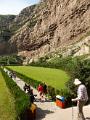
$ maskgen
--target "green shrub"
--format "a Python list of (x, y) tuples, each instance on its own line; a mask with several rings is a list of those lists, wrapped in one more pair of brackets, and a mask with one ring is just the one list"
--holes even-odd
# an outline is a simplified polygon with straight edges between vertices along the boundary
[(89, 98), (90, 96), (90, 89), (89, 91), (90, 87), (90, 60), (83, 60), (85, 61), (78, 60), (77, 64), (75, 65), (75, 69), (73, 70), (71, 80), (68, 81), (66, 85), (67, 85), (67, 86), (70, 91), (71, 94), (72, 92), (75, 97), (76, 95), (76, 89), (73, 83), (75, 78), (79, 78), (81, 80), (79, 81), (83, 81), (81, 82), (86, 85), (88, 92)]
[(24, 75), (17, 72), (16, 71), (17, 76), (22, 79), (27, 83), (34, 87), (35, 88), (37, 88), (40, 83), (41, 85), (41, 82), (33, 79)]
[(20, 120), (21, 115), (22, 116), (26, 109), (30, 104), (29, 100), (29, 96), (24, 93), (16, 84), (13, 80), (12, 82), (12, 79), (8, 77), (8, 76), (2, 69), (1, 71), (3, 76), (5, 80), (8, 87), (13, 95), (15, 99), (15, 103), (16, 107), (15, 105), (17, 114), (17, 119)]
[(53, 86), (48, 86), (47, 89), (49, 95), (51, 96), (52, 100), (55, 100), (56, 95), (55, 92), (55, 88), (51, 87)]
[[(79, 78), (82, 82), (83, 83), (86, 85), (88, 91), (89, 97), (90, 95), (90, 89), (89, 91), (90, 87), (90, 60), (88, 59), (84, 60), (86, 59), (82, 59), (82, 57), (77, 57), (73, 58), (70, 56), (71, 57), (61, 58), (59, 57), (53, 58), (49, 61), (45, 61), (45, 59), (43, 58), (40, 59), (40, 61), (33, 63), (33, 65), (38, 66), (50, 67), (60, 69), (62, 69), (66, 71), (70, 74), (71, 78), (66, 84), (67, 88), (69, 91), (69, 93), (68, 91), (66, 95), (66, 91), (61, 92), (63, 91), (61, 89), (60, 94), (62, 94), (62, 92), (64, 96), (65, 95), (67, 99), (68, 97), (69, 101), (72, 96), (75, 97), (76, 95), (76, 89), (73, 83), (73, 82), (75, 78)], [(60, 91), (56, 92), (56, 93), (60, 93), (58, 92)], [(51, 92), (49, 93), (52, 94)], [(52, 90), (48, 90), (50, 91)]]
[(8, 56), (0, 56), (0, 64), (3, 65), (22, 65), (23, 59), (22, 57), (15, 55), (12, 55)]
[[(33, 79), (24, 75), (19, 73), (15, 71), (14, 71), (19, 78), (20, 78), (25, 82), (29, 84), (35, 88), (37, 88), (40, 83), (41, 85), (41, 82)], [(6, 68), (11, 71), (13, 70), (7, 67)]]
[[(22, 79), (27, 83), (37, 89), (39, 84), (43, 84), (42, 85), (44, 84), (40, 81), (38, 81), (26, 76), (17, 72), (16, 71), (17, 76)], [(55, 100), (55, 98), (57, 94), (56, 93), (56, 89), (55, 88), (51, 86), (47, 86), (48, 95), (50, 96), (52, 100)], [(12, 69), (8, 68), (6, 68), (10, 70)], [(59, 91), (58, 89), (59, 93), (61, 92)]]

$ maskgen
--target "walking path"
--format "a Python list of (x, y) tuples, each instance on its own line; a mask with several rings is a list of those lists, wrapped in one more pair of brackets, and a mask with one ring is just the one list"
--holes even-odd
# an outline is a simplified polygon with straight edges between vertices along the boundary
[[(37, 111), (36, 120), (77, 120), (76, 116), (77, 108), (75, 107), (68, 108), (66, 109), (62, 109), (56, 106), (55, 102), (42, 102), (38, 101), (34, 103), (37, 105)], [(25, 84), (25, 82), (19, 78), (17, 77), (12, 79), (15, 81), (13, 82), (17, 82), (16, 83), (23, 91), (23, 87)], [(85, 120), (90, 120), (90, 105), (88, 105), (84, 107), (84, 110), (85, 118), (88, 118)], [(37, 99), (39, 96), (38, 91), (32, 87), (34, 95), (35, 94), (37, 94)]]

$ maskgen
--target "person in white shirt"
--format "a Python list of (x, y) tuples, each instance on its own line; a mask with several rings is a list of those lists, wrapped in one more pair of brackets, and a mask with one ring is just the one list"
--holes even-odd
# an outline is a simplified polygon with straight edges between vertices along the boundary
[(78, 85), (77, 93), (77, 97), (74, 99), (72, 99), (73, 103), (75, 101), (77, 101), (78, 117), (77, 115), (78, 118), (76, 119), (81, 120), (85, 120), (83, 112), (83, 107), (88, 100), (88, 96), (86, 87), (84, 87), (86, 86), (82, 84), (80, 80), (76, 78), (74, 81), (74, 83), (77, 87)]

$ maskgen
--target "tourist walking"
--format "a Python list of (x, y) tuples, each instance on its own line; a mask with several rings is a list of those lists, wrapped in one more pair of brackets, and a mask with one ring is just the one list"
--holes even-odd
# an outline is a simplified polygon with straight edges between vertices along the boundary
[(85, 86), (86, 85), (83, 85), (79, 79), (75, 79), (74, 82), (74, 84), (78, 87), (77, 92), (77, 97), (71, 100), (74, 102), (76, 101), (77, 103), (77, 109), (78, 111), (77, 120), (85, 120), (83, 112), (83, 107), (88, 100), (87, 90)]
[(43, 86), (40, 84), (39, 83), (38, 90), (40, 97), (41, 102), (43, 99)]
[(24, 90), (29, 96), (30, 103), (33, 103), (35, 99), (34, 95), (35, 96), (37, 96), (33, 94), (33, 89), (30, 88), (30, 85), (29, 85), (25, 83), (24, 87), (23, 88)]
[(30, 90), (30, 84), (29, 86), (26, 82), (23, 88), (26, 93), (28, 93)]
[(35, 99), (33, 92), (33, 89), (31, 89), (28, 91), (30, 102), (33, 103)]
[(47, 86), (45, 82), (43, 85), (43, 92), (45, 96), (47, 93)]

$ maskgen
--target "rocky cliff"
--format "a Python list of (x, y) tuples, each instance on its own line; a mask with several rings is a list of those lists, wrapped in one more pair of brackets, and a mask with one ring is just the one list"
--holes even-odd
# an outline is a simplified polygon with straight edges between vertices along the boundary
[(80, 41), (81, 38), (87, 35), (90, 31), (90, 0), (46, 0), (42, 0), (39, 4), (28, 7), (22, 10), (20, 14), (14, 19), (13, 23), (10, 27), (12, 28), (10, 29), (14, 29), (14, 34), (9, 41), (9, 42), (11, 46), (11, 51), (15, 52), (16, 50), (18, 53), (19, 54), (25, 56), (29, 59), (37, 59), (40, 57), (44, 56), (49, 53), (55, 52), (56, 51), (61, 52), (62, 50), (63, 49), (68, 46), (75, 43), (76, 41)]
[(10, 52), (8, 46), (9, 48), (9, 43), (8, 42), (12, 35), (13, 35), (13, 31), (10, 30), (10, 26), (12, 23), (12, 22), (15, 17), (15, 15), (0, 15), (0, 55), (3, 54), (9, 53)]

